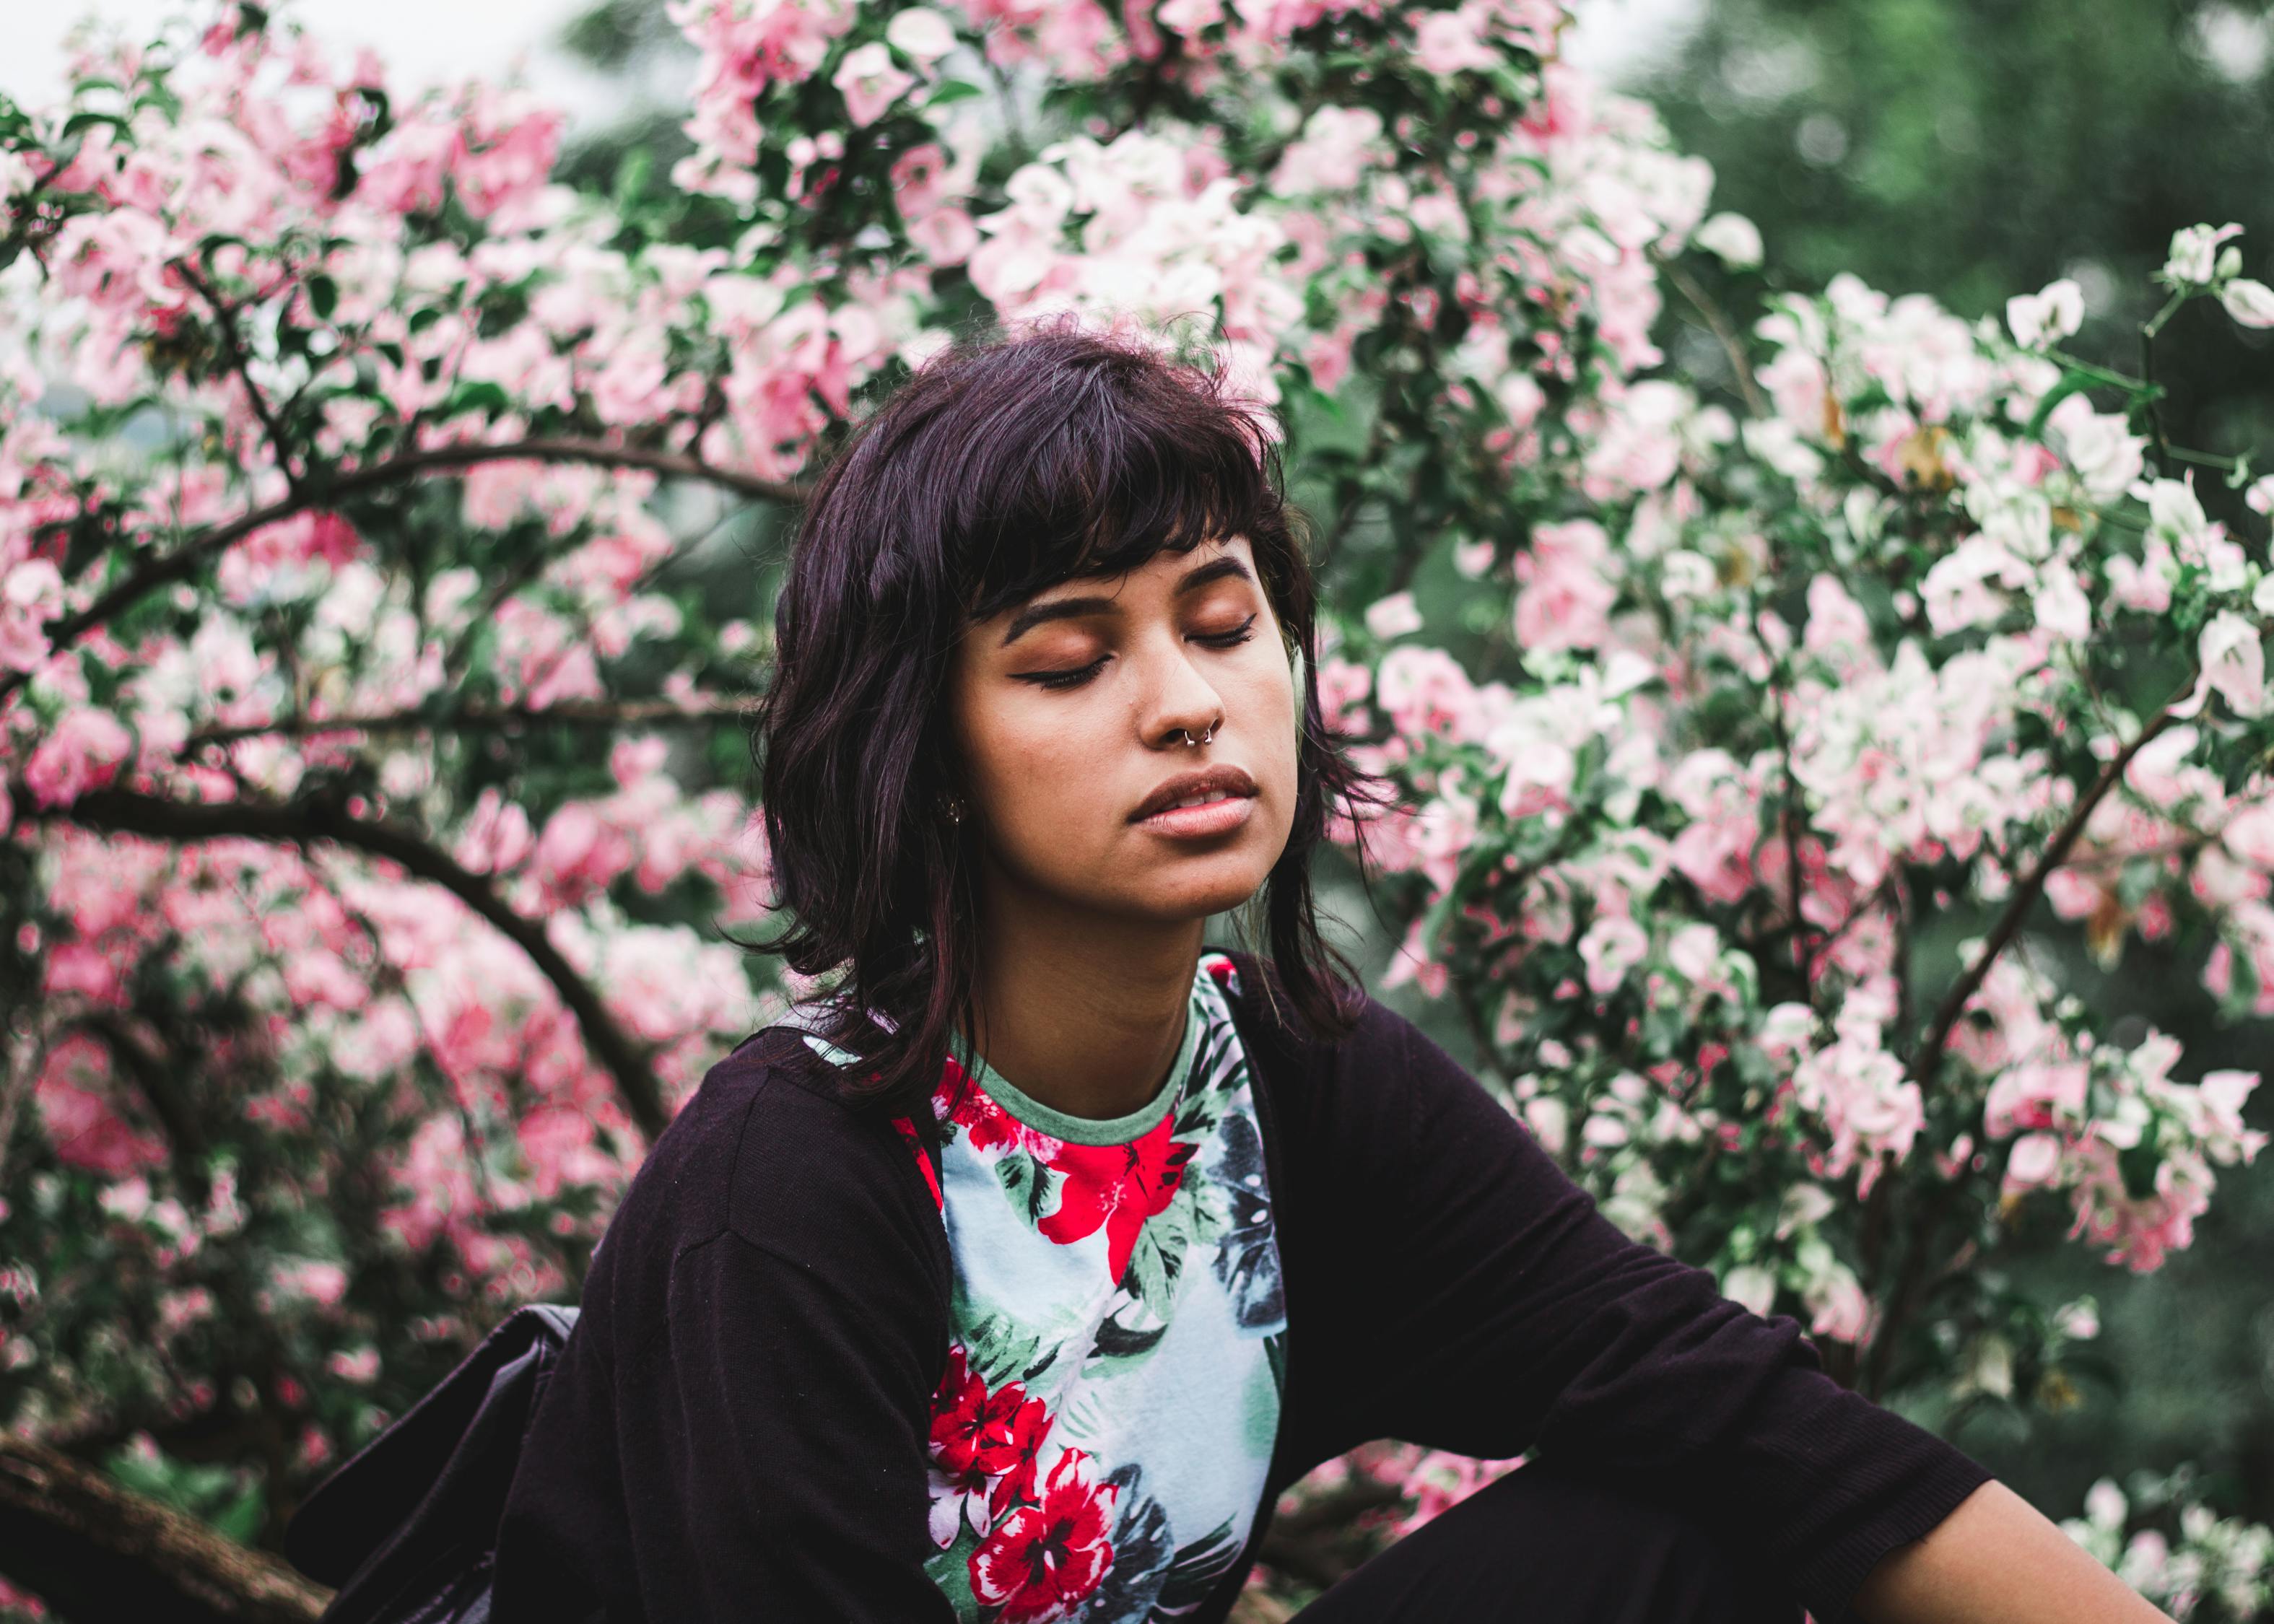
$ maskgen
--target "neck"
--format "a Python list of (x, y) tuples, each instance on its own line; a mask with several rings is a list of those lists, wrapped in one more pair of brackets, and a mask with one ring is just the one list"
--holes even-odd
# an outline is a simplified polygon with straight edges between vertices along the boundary
[(989, 886), (980, 925), (973, 1046), (997, 1071), (1038, 1102), (1069, 1116), (1110, 1119), (1134, 1111), (1156, 1097), (1179, 1049), (1206, 919), (1162, 921), (1119, 918), (1059, 906), (1049, 899), (999, 884)]

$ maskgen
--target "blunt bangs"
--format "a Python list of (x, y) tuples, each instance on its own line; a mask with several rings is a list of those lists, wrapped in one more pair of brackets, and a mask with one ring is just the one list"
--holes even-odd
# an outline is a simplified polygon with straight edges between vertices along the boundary
[[(1187, 553), (1209, 541), (1246, 536), (1260, 560), (1276, 565), (1294, 544), (1276, 485), (1276, 447), (1250, 405), (1226, 395), (1221, 377), (1192, 367), (1178, 377), (1156, 356), (1075, 351), (1037, 379), (1026, 357), (1000, 357), (1000, 376), (974, 379), (961, 412), (926, 425), (949, 444), (937, 462), (923, 455), (927, 433), (912, 446), (921, 462), (940, 468), (946, 484), (938, 504), (941, 543), (959, 565), (957, 600), (971, 618), (983, 620), (1072, 578), (1117, 575), (1142, 567), (1162, 552)], [(1278, 610), (1285, 570), (1268, 584)]]
[(1277, 988), (1314, 1036), (1341, 1036), (1364, 1005), (1348, 963), (1317, 931), (1308, 865), (1337, 801), (1352, 816), (1388, 798), (1321, 725), (1315, 684), (1315, 597), (1296, 516), (1284, 504), (1276, 435), (1265, 409), (1232, 393), (1223, 370), (1175, 358), (1143, 335), (1103, 333), (1066, 319), (1011, 336), (952, 344), (919, 368), (854, 432), (818, 479), (801, 523), (777, 605), (773, 667), (757, 707), (756, 739), (773, 895), (768, 907), (791, 916), (778, 937), (747, 944), (809, 978), (832, 978), (820, 1011), (822, 1036), (862, 1059), (839, 1077), (846, 1098), (892, 1116), (925, 1108), (952, 1033), (969, 1029), (977, 961), (976, 828), (947, 822), (943, 805), (964, 780), (941, 703), (954, 650), (968, 628), (1069, 579), (1119, 575), (1165, 552), (1246, 536), (1290, 650), (1305, 654), (1297, 803), (1287, 846), (1241, 922), (1264, 919)]

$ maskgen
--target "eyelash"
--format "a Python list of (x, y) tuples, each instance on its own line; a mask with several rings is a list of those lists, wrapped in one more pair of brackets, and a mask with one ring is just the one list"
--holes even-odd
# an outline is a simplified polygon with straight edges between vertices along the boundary
[[(1023, 678), (1047, 690), (1058, 690), (1077, 687), (1093, 678), (1104, 664), (1106, 657), (1101, 656), (1098, 659), (1073, 671), (1052, 673), (1034, 673)], [(1228, 649), (1250, 640), (1257, 616), (1252, 613), (1238, 628), (1224, 634), (1195, 635), (1196, 640), (1218, 649)]]

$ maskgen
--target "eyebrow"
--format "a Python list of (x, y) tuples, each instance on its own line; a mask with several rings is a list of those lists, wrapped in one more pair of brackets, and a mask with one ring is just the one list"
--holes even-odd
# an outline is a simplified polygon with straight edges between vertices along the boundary
[[(1114, 598), (1099, 596), (1059, 598), (1022, 608), (1008, 625), (1001, 643), (1005, 647), (1035, 626), (1053, 620), (1114, 611), (1118, 605)], [(1180, 598), (1219, 579), (1230, 577), (1254, 580), (1245, 562), (1237, 554), (1225, 554), (1186, 572), (1172, 590)]]

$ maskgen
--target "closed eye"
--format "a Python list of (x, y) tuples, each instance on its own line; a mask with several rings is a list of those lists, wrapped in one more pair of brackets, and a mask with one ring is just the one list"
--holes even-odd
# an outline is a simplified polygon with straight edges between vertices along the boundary
[(1249, 640), (1253, 635), (1253, 629), (1257, 615), (1252, 613), (1240, 626), (1226, 632), (1212, 634), (1196, 634), (1196, 640), (1217, 648), (1229, 648)]
[(1098, 659), (1082, 667), (1062, 673), (1017, 673), (1018, 680), (1032, 682), (1038, 687), (1053, 690), (1075, 687), (1088, 681), (1102, 669), (1108, 657), (1101, 656)]
[[(1088, 682), (1099, 673), (1111, 657), (1100, 656), (1097, 659), (1083, 666), (1063, 672), (1015, 673), (1017, 679), (1052, 691), (1074, 688)], [(1257, 614), (1252, 613), (1241, 625), (1226, 632), (1193, 635), (1193, 640), (1216, 649), (1228, 649), (1251, 640)]]

